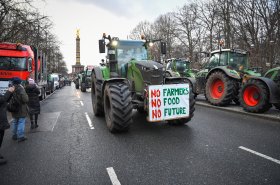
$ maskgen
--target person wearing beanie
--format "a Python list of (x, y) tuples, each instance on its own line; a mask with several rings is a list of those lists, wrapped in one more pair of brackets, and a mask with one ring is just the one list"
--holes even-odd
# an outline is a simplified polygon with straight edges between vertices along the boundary
[(27, 94), (29, 99), (29, 101), (27, 104), (29, 109), (28, 110), (29, 115), (31, 124), (31, 129), (37, 128), (38, 126), (38, 116), (40, 113), (40, 104), (39, 97), (40, 91), (36, 84), (35, 83), (33, 79), (29, 78), (28, 80), (28, 84), (25, 88)]
[(13, 135), (13, 139), (18, 141), (19, 142), (25, 141), (27, 139), (25, 136), (25, 127), (26, 117), (28, 113), (27, 108), (27, 103), (29, 100), (28, 96), (24, 88), (21, 84), (21, 79), (17, 77), (16, 77), (12, 79), (12, 82), (15, 88), (15, 90), (13, 96), (19, 104), (20, 107), (18, 112), (12, 112), (12, 116), (13, 120), (12, 119), (13, 130), (12, 128)]

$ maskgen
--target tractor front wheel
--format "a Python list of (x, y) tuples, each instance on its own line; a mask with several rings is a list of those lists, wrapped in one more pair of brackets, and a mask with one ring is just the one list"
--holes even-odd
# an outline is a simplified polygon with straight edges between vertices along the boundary
[(104, 90), (104, 100), (103, 98), (104, 103), (105, 121), (106, 119), (107, 126), (111, 133), (112, 132), (123, 131), (127, 131), (129, 127), (132, 122), (132, 108), (133, 110), (131, 95), (129, 88), (129, 86), (124, 82), (115, 82), (113, 83), (107, 83)]
[(253, 79), (251, 79), (244, 84), (243, 85), (240, 91), (239, 97), (240, 103), (244, 110), (248, 112), (258, 113), (262, 113), (268, 111), (272, 105), (269, 102), (269, 92), (267, 88), (261, 81)]
[(79, 89), (79, 84), (78, 81), (75, 85), (76, 89)]
[(230, 103), (233, 99), (234, 89), (234, 81), (222, 72), (218, 71), (213, 73), (212, 73), (207, 80), (206, 85), (206, 90), (205, 88), (206, 94), (206, 99), (213, 105), (218, 106), (222, 106), (230, 104)]
[(236, 105), (240, 105), (239, 97), (240, 83), (238, 81), (234, 81), (234, 94), (233, 101)]

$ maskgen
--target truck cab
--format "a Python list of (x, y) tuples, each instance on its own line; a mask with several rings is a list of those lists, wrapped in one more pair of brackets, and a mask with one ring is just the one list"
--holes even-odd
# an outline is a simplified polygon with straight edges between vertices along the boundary
[(11, 43), (0, 43), (0, 93), (5, 93), (12, 78), (17, 77), (22, 80), (22, 85), (26, 85), (28, 78), (34, 79), (38, 86), (40, 90), (40, 98), (43, 99), (47, 96), (45, 95), (47, 86), (46, 64), (43, 53), (38, 51), (36, 48), (27, 45)]

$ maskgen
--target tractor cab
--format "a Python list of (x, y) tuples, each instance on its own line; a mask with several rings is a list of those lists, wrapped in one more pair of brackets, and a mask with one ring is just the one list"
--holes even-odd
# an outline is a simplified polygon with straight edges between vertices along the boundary
[(191, 62), (189, 60), (181, 58), (176, 58), (178, 59), (168, 59), (167, 61), (166, 70), (168, 71), (172, 71), (177, 72), (181, 75), (179, 76), (186, 77), (195, 77), (195, 75), (190, 68), (190, 64)]
[[(163, 69), (163, 65), (157, 62), (150, 60), (149, 53), (149, 49), (154, 46), (154, 42), (161, 40), (120, 40), (116, 37), (111, 38), (110, 36), (103, 36), (103, 40), (99, 40), (99, 49), (100, 53), (105, 53), (105, 45), (107, 48), (107, 59), (106, 64), (108, 65), (104, 67), (103, 73), (105, 74), (106, 68), (108, 69), (107, 72), (108, 74), (107, 78), (127, 78), (133, 85), (133, 91), (142, 92), (144, 88), (145, 84), (163, 84), (163, 75), (162, 73)], [(164, 54), (166, 53), (166, 45), (164, 42), (160, 42), (161, 49), (161, 53)], [(105, 39), (109, 39), (109, 43), (106, 45), (105, 43)]]
[(211, 56), (209, 61), (206, 65), (205, 68), (210, 69), (212, 69), (219, 66), (227, 66), (228, 69), (233, 70), (243, 75), (244, 74), (252, 76), (261, 76), (261, 74), (249, 69), (248, 59), (249, 55), (248, 52), (236, 49), (220, 49), (222, 50), (218, 50), (211, 52)]

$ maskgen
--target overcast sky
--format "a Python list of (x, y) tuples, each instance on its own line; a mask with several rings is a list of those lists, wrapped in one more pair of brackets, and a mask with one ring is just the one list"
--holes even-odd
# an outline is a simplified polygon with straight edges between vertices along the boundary
[(72, 69), (71, 65), (75, 65), (75, 46), (76, 28), (80, 29), (81, 47), (81, 65), (98, 65), (100, 61), (104, 56), (99, 54), (98, 47), (98, 39), (101, 39), (102, 33), (106, 33), (124, 40), (132, 29), (141, 21), (147, 20), (152, 22), (161, 14), (176, 10), (179, 7), (181, 7), (188, 1), (180, 0), (103, 0), (48, 0), (44, 1), (37, 1), (35, 5), (41, 13), (50, 17), (54, 24), (54, 32), (62, 43), (61, 50), (70, 73)]

